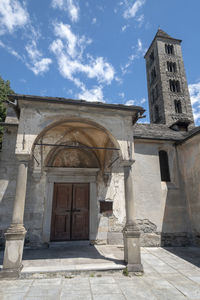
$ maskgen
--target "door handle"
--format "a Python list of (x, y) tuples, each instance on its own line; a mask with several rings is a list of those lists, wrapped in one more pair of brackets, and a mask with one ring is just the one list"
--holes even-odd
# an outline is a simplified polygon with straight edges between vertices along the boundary
[(78, 209), (73, 209), (75, 210), (65, 210), (65, 212), (80, 212), (82, 210)]

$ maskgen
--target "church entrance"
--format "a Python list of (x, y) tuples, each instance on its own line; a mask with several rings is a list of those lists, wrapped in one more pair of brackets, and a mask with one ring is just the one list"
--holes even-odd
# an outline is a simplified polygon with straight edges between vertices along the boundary
[(52, 208), (51, 231), (51, 241), (59, 241), (82, 240), (89, 240), (89, 183), (54, 183), (53, 203)]

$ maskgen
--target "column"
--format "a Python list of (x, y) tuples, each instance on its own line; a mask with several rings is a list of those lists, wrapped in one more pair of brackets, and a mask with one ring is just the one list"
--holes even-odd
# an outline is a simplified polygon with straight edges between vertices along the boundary
[(24, 156), (16, 156), (19, 160), (18, 173), (16, 187), (16, 192), (13, 209), (12, 221), (5, 235), (6, 242), (5, 247), (3, 266), (3, 270), (0, 274), (0, 277), (18, 277), (22, 268), (22, 259), (24, 243), (24, 240), (26, 232), (23, 222), (24, 214), (25, 201), (26, 191), (27, 178), (28, 162), (28, 157), (23, 155)]
[(123, 230), (124, 242), (124, 259), (127, 263), (127, 268), (129, 272), (143, 272), (143, 267), (141, 263), (140, 244), (140, 233), (137, 227), (134, 217), (134, 201), (133, 186), (132, 167), (133, 161), (123, 161), (124, 173), (125, 200), (126, 212), (126, 222), (125, 226)]

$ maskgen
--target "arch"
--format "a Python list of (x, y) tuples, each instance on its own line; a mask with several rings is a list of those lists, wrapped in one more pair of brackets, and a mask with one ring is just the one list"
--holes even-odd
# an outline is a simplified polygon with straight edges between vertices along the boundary
[(174, 54), (174, 48), (172, 44), (165, 44), (165, 50), (166, 54)]
[[(72, 157), (76, 158), (79, 152), (80, 157), (80, 161), (79, 159), (80, 166), (84, 167), (83, 160), (87, 161), (85, 167), (90, 167), (94, 166), (103, 169), (110, 163), (105, 160), (111, 160), (113, 151), (117, 151), (118, 158), (122, 158), (122, 152), (119, 143), (113, 135), (105, 128), (97, 123), (87, 119), (81, 118), (69, 118), (67, 119), (63, 119), (52, 123), (41, 131), (36, 138), (32, 147), (32, 154), (37, 151), (35, 150), (37, 146), (45, 145), (46, 149), (42, 158), (44, 163), (43, 166), (48, 166), (53, 163), (52, 159), (55, 158), (58, 153), (62, 154), (63, 159), (57, 160), (57, 164), (62, 165), (67, 156), (71, 153)], [(91, 162), (93, 159), (93, 163), (89, 164), (87, 159), (88, 157), (88, 150), (91, 154)], [(78, 159), (74, 166), (67, 163), (65, 167), (78, 167)], [(107, 155), (105, 153), (109, 151), (112, 154)]]
[(65, 119), (61, 119), (58, 121), (53, 122), (42, 130), (38, 135), (35, 140), (32, 146), (32, 151), (36, 142), (37, 143), (46, 132), (51, 129), (58, 125), (62, 125), (60, 124), (65, 123), (78, 122), (88, 124), (100, 129), (101, 130), (106, 132), (106, 133), (109, 137), (113, 143), (117, 148), (120, 148), (120, 146), (118, 142), (114, 136), (104, 127), (101, 125), (91, 120), (84, 118), (69, 118)]
[(55, 147), (57, 148), (51, 150), (47, 157), (45, 162), (45, 166), (50, 167), (66, 167), (73, 168), (71, 167), (82, 168), (98, 168), (100, 167), (100, 163), (98, 158), (94, 152), (89, 150), (85, 147), (85, 145), (79, 143), (77, 144), (76, 142), (76, 146), (78, 146), (81, 148), (73, 148), (72, 142), (65, 145), (70, 147), (69, 148), (61, 147)]

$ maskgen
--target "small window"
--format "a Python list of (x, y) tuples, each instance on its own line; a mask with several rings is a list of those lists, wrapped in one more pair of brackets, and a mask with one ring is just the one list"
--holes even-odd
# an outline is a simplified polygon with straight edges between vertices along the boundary
[(175, 112), (178, 113), (182, 113), (182, 108), (181, 101), (179, 100), (174, 100)]
[(158, 123), (160, 120), (159, 113), (159, 109), (157, 105), (155, 105), (154, 110), (154, 117), (155, 123)]
[(170, 91), (175, 92), (175, 81), (173, 80), (169, 80), (170, 90)]
[(176, 73), (177, 71), (176, 63), (174, 63), (176, 62), (172, 63), (172, 69), (173, 71), (172, 72)]
[(165, 50), (166, 54), (172, 54), (170, 55), (174, 54), (174, 49), (173, 45), (167, 44), (165, 44)]
[(155, 67), (154, 67), (151, 72), (151, 83), (154, 82), (155, 79), (157, 75), (156, 76), (156, 72)]
[(160, 170), (161, 177), (161, 181), (171, 182), (170, 181), (170, 176), (168, 160), (168, 155), (166, 151), (162, 150), (160, 150), (159, 153)]
[(176, 92), (180, 92), (180, 83), (177, 79), (177, 81), (175, 81), (175, 85), (176, 87), (175, 90), (176, 88)]
[(155, 101), (155, 93), (154, 89), (152, 89), (151, 94), (152, 103), (156, 102)]
[(152, 64), (154, 60), (154, 51), (152, 51), (149, 57), (150, 57), (150, 64)]
[(159, 92), (158, 85), (156, 83), (155, 90), (155, 98), (157, 99), (159, 96)]

